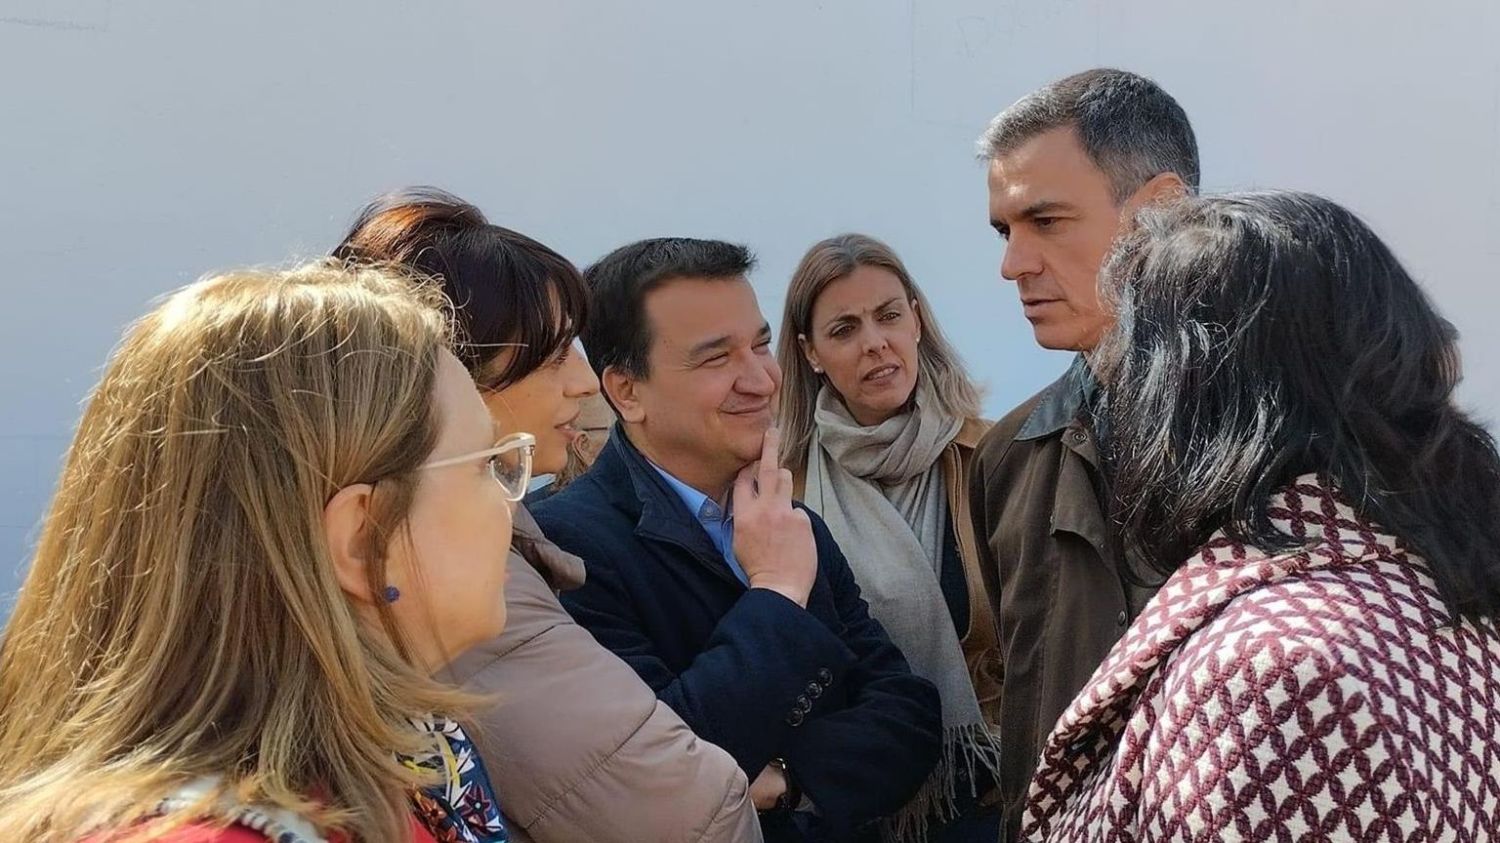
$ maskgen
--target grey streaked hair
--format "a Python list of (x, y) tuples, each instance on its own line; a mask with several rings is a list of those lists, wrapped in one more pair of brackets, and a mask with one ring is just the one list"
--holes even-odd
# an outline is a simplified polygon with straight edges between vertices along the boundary
[(1152, 80), (1126, 71), (1102, 68), (1085, 71), (1051, 83), (1017, 101), (994, 118), (978, 142), (980, 159), (992, 160), (1006, 154), (1040, 134), (1057, 128), (1074, 127), (1087, 156), (1109, 177), (1116, 202), (1122, 202), (1158, 174), (1175, 172), (1194, 194), (1201, 178), (1196, 138), (1186, 113), (1175, 99)]
[(1119, 319), (1090, 357), (1101, 387), (1094, 423), (1097, 445), (1110, 486), (1111, 521), (1130, 556), (1156, 572), (1170, 574), (1222, 528), (1231, 539), (1269, 551), (1302, 549), (1308, 539), (1293, 534), (1267, 505), (1273, 494), (1310, 473), (1336, 488), (1359, 519), (1379, 524), (1420, 556), (1451, 613), (1472, 619), (1500, 617), (1500, 458), (1493, 436), (1458, 407), (1453, 396), (1462, 374), (1456, 352), (1457, 332), (1379, 236), (1353, 212), (1323, 197), (1277, 190), (1191, 199), (1145, 208), (1106, 261), (1099, 284)]
[(812, 310), (817, 299), (829, 284), (847, 276), (862, 265), (886, 269), (899, 279), (909, 300), (916, 300), (922, 327), (922, 341), (918, 348), (918, 376), (931, 383), (942, 411), (960, 419), (978, 418), (980, 411), (980, 392), (966, 371), (960, 357), (944, 335), (927, 300), (895, 252), (887, 244), (867, 235), (848, 233), (823, 240), (808, 249), (794, 273), (786, 297), (777, 355), (783, 372), (777, 421), (782, 433), (781, 465), (795, 472), (804, 470), (814, 427), (814, 410), (823, 379), (814, 372), (798, 344), (798, 335), (811, 333)]

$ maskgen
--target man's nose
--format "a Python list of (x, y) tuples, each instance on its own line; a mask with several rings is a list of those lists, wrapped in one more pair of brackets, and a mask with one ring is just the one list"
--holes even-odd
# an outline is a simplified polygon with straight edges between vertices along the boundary
[(1040, 273), (1042, 269), (1039, 252), (1028, 237), (1012, 235), (1011, 240), (1007, 243), (1000, 270), (1002, 278), (1011, 281), (1016, 281), (1022, 278)]
[(776, 391), (779, 379), (779, 369), (773, 358), (753, 357), (734, 385), (736, 390), (746, 394), (761, 396), (770, 396)]

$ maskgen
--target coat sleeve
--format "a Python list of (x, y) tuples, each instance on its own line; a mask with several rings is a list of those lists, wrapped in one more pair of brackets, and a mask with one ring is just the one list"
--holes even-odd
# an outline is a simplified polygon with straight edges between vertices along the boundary
[(647, 634), (621, 572), (641, 563), (599, 544), (573, 519), (555, 518), (542, 524), (556, 544), (585, 559), (589, 575), (584, 587), (564, 595), (563, 605), (600, 643), (625, 661), (700, 737), (727, 750), (752, 781), (779, 754), (792, 728), (786, 720), (809, 683), (816, 681), (821, 671), (840, 674), (857, 664), (858, 656), (836, 633), (803, 608), (773, 590), (749, 588), (719, 620), (705, 643), (685, 668), (675, 672)]
[(835, 829), (853, 829), (898, 810), (913, 796), (935, 766), (941, 751), (942, 722), (939, 697), (934, 685), (912, 673), (904, 657), (877, 620), (871, 617), (843, 553), (821, 520), (810, 512), (818, 542), (821, 563), (830, 583), (845, 643), (856, 657), (850, 668), (834, 680), (845, 683), (849, 704), (842, 709), (807, 720), (786, 759), (793, 777)]
[(513, 554), (506, 597), (508, 617), (503, 635), (464, 654), (450, 669), (455, 678), (494, 701), (479, 712), (474, 738), (494, 780), (503, 812), (520, 837), (541, 843), (654, 840), (688, 843), (732, 843), (761, 840), (757, 816), (749, 799), (747, 778), (727, 753), (695, 735), (630, 669), (569, 617), (538, 572)]

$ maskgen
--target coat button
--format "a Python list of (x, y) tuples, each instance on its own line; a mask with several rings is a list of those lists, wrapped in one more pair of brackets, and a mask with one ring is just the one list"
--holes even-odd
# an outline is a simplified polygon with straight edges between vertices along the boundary
[(1123, 610), (1117, 614), (1116, 621), (1119, 626), (1126, 626), (1128, 619), (1128, 614)]
[(799, 726), (805, 721), (805, 714), (797, 709), (789, 713), (785, 719), (786, 723), (794, 728)]
[(806, 688), (806, 695), (812, 699), (816, 699), (820, 697), (823, 691), (823, 686), (816, 682), (809, 682)]
[(1088, 436), (1086, 432), (1075, 430), (1069, 433), (1069, 440), (1076, 445), (1082, 445), (1088, 441)]
[(820, 668), (817, 673), (818, 681), (826, 687), (832, 683), (833, 677), (831, 671), (826, 668)]
[(796, 709), (804, 714), (810, 711), (812, 707), (812, 702), (804, 695), (799, 695), (796, 701)]

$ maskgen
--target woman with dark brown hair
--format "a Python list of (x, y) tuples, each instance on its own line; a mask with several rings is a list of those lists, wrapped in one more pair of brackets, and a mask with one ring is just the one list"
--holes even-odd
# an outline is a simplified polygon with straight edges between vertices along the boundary
[[(504, 806), (514, 836), (540, 841), (754, 841), (761, 837), (745, 776), (726, 752), (697, 738), (628, 666), (572, 621), (557, 599), (557, 592), (583, 584), (584, 563), (547, 540), (524, 507), (518, 507), (506, 598), (509, 620), (505, 633), (470, 650), (449, 669), (474, 690), (494, 691), (495, 702), (480, 713), (477, 741), (506, 800)], [(455, 306), (461, 339), (459, 355), (476, 381), (496, 424), (536, 435), (535, 470), (541, 475), (563, 471), (578, 437), (582, 405), (597, 395), (599, 384), (574, 341), (590, 316), (587, 291), (578, 270), (557, 252), (520, 233), (488, 223), (477, 208), (443, 191), (422, 187), (388, 195), (365, 208), (335, 254), (360, 260), (399, 263), (435, 279)]]
[(1316, 195), (1274, 192), (1189, 199), (1144, 211), (1106, 265), (1100, 284), (1119, 320), (1089, 357), (1102, 389), (1095, 424), (1112, 489), (1112, 511), (1126, 549), (1145, 567), (1168, 578), (1050, 732), (1027, 798), (1024, 838), (1035, 841), (1495, 840), (1500, 833), (1500, 631), (1500, 460), (1493, 438), (1453, 403), (1460, 372), (1454, 332), (1382, 240), (1350, 211)]

